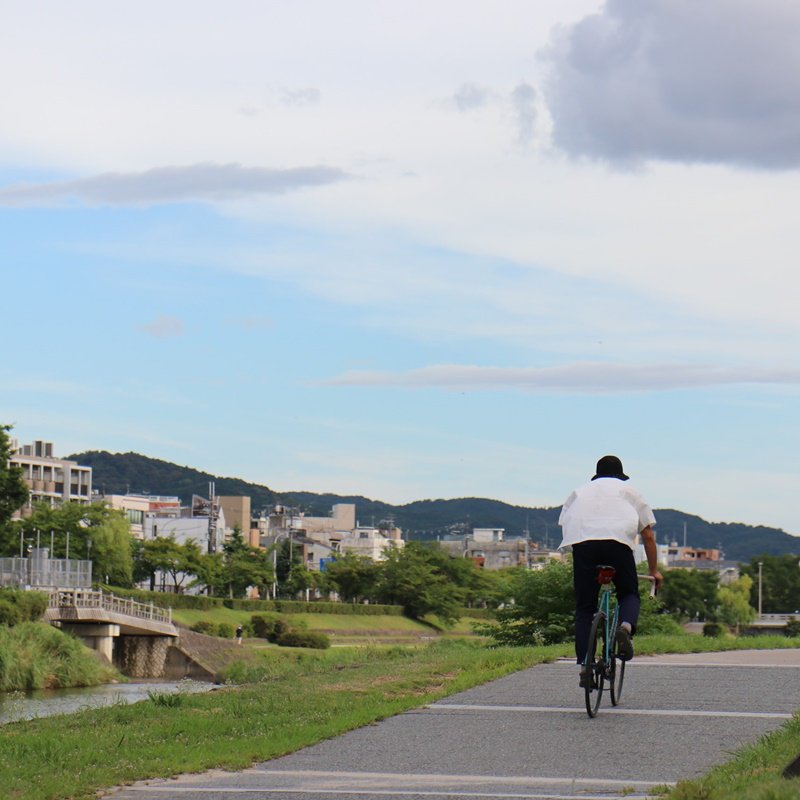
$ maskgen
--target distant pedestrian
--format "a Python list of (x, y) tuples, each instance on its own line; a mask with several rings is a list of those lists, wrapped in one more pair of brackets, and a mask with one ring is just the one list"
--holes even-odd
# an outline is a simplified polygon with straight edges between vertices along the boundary
[(243, 628), (240, 624), (236, 629), (236, 634), (235, 632), (237, 644), (241, 645), (242, 643), (243, 632)]

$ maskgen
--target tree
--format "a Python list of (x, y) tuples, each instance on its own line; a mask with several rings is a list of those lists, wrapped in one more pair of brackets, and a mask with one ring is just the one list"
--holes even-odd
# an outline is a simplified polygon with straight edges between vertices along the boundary
[(569, 640), (574, 634), (575, 600), (571, 565), (553, 561), (540, 570), (530, 571), (518, 568), (512, 573), (510, 590), (514, 601), (497, 611), (498, 625), (480, 625), (481, 632), (488, 634), (499, 644), (516, 645), (550, 644)]
[(441, 567), (442, 563), (439, 557), (440, 548), (413, 541), (406, 544), (404, 548), (392, 548), (387, 551), (387, 557), (381, 566), (378, 595), (382, 602), (404, 606), (404, 614), (419, 620), (428, 614), (434, 614), (446, 625), (452, 625), (459, 617), (459, 610), (464, 601), (465, 591), (456, 585)]
[(223, 553), (201, 553), (194, 568), (195, 580), (190, 583), (189, 587), (200, 586), (205, 588), (206, 593), (210, 596), (214, 596), (225, 593), (227, 589), (225, 566), (223, 559)]
[(0, 530), (6, 528), (14, 513), (25, 505), (29, 497), (29, 490), (23, 478), (23, 471), (19, 466), (9, 466), (9, 460), (12, 455), (10, 438), (9, 433), (11, 429), (11, 425), (0, 425)]
[(187, 578), (196, 574), (198, 563), (202, 554), (199, 546), (192, 540), (180, 545), (173, 537), (155, 537), (142, 543), (136, 548), (137, 556), (135, 575), (149, 578), (151, 591), (155, 589), (157, 572), (162, 574), (162, 591), (164, 587), (164, 579), (168, 574), (171, 578), (175, 593), (180, 593)]
[(749, 565), (742, 568), (742, 574), (750, 577), (753, 583), (751, 589), (750, 604), (758, 608), (758, 582), (759, 570), (758, 563), (762, 562), (762, 613), (791, 613), (800, 610), (800, 563), (800, 555), (762, 555), (752, 560)]
[(275, 570), (277, 583), (281, 586), (286, 582), (293, 566), (298, 565), (302, 562), (302, 553), (301, 548), (295, 546), (291, 538), (287, 538), (272, 545), (276, 552), (276, 563)]
[(304, 592), (314, 587), (315, 583), (315, 576), (308, 568), (301, 564), (297, 564), (292, 566), (290, 573), (284, 585), (285, 589), (290, 595), (295, 596), (301, 592)]
[(4, 547), (12, 553), (19, 547), (19, 533), (29, 545), (35, 544), (38, 538), (43, 546), (49, 546), (52, 538), (53, 550), (50, 557), (68, 557), (92, 561), (94, 580), (105, 581), (121, 586), (132, 585), (133, 565), (130, 538), (130, 526), (123, 512), (111, 509), (103, 503), (98, 502), (87, 505), (71, 502), (62, 505), (51, 507), (45, 504), (38, 504), (29, 517), (17, 523), (14, 533)]
[(665, 609), (680, 618), (687, 619), (713, 620), (718, 606), (718, 577), (716, 572), (696, 570), (671, 569), (665, 572), (664, 581), (659, 597)]
[(749, 603), (753, 581), (748, 575), (744, 575), (726, 586), (720, 587), (718, 591), (719, 606), (718, 611), (719, 621), (735, 628), (738, 635), (740, 625), (753, 621), (757, 612)]
[(273, 582), (273, 572), (270, 555), (265, 551), (258, 548), (254, 548), (245, 542), (241, 529), (236, 525), (230, 538), (223, 546), (223, 575), (229, 597), (243, 597), (248, 587), (253, 586), (257, 587), (260, 594), (266, 594), (268, 586)]
[(374, 597), (380, 571), (379, 565), (366, 557), (351, 553), (336, 554), (335, 560), (325, 563), (324, 574), (330, 587), (339, 594), (342, 601), (354, 603)]

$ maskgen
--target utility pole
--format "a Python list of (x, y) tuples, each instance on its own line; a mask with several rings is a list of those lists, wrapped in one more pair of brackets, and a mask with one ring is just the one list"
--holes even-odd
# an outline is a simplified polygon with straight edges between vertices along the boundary
[(759, 561), (758, 564), (758, 619), (760, 620), (762, 616), (762, 572), (763, 562)]
[(207, 551), (210, 555), (216, 552), (216, 524), (215, 501), (215, 482), (209, 482), (209, 501), (208, 528), (208, 534)]

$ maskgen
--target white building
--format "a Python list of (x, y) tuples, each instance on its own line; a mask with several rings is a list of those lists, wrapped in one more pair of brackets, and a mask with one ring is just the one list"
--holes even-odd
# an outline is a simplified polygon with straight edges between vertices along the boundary
[[(324, 546), (329, 553), (342, 552), (353, 552), (375, 560), (383, 560), (387, 549), (392, 546), (403, 547), (402, 530), (395, 526), (387, 527), (367, 527), (358, 525), (355, 504), (344, 503), (333, 505), (330, 517), (307, 516), (298, 510), (287, 506), (276, 506), (269, 516), (259, 519), (260, 542), (262, 547), (270, 547), (281, 538), (291, 535), (294, 541), (311, 541)], [(318, 569), (318, 560), (315, 556), (308, 563)]]
[(149, 540), (156, 537), (173, 538), (179, 544), (184, 544), (191, 540), (198, 544), (202, 552), (208, 552), (209, 537), (213, 551), (220, 551), (225, 541), (225, 519), (223, 510), (219, 510), (210, 524), (208, 516), (178, 516), (149, 513), (144, 518), (144, 539)]
[(88, 504), (92, 501), (92, 468), (80, 465), (76, 462), (55, 457), (52, 443), (36, 439), (32, 444), (20, 446), (16, 440), (11, 440), (12, 455), (9, 459), (9, 466), (19, 466), (22, 470), (24, 479), (30, 491), (30, 496), (27, 504), (15, 514), (15, 518), (25, 517), (31, 514), (34, 505), (41, 503), (53, 506), (68, 502)]
[(348, 533), (340, 539), (338, 548), (341, 553), (352, 553), (369, 558), (374, 561), (385, 560), (387, 551), (391, 548), (401, 548), (405, 545), (399, 529), (382, 530), (374, 527), (358, 527)]

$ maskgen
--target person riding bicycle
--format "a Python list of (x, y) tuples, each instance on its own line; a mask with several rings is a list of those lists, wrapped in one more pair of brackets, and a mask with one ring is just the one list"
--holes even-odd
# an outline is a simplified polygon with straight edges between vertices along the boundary
[[(648, 564), (648, 571), (655, 581), (657, 589), (664, 579), (658, 569), (656, 540), (652, 527), (656, 522), (653, 512), (642, 496), (628, 481), (628, 476), (624, 474), (621, 460), (617, 456), (607, 455), (597, 461), (596, 473), (590, 481), (574, 490), (563, 504), (559, 520), (563, 535), (559, 550), (571, 546), (573, 557), (573, 578), (576, 596), (575, 643), (577, 663), (583, 666), (592, 619), (598, 602), (597, 565), (607, 565), (616, 569), (613, 581), (618, 601), (620, 623), (616, 633), (619, 657), (627, 661), (633, 657), (632, 637), (635, 633), (640, 609), (640, 599), (636, 566), (633, 552), (637, 536), (641, 536)], [(593, 679), (592, 670), (581, 668), (580, 687), (591, 686)]]

